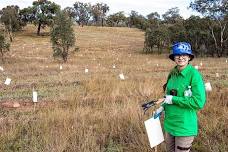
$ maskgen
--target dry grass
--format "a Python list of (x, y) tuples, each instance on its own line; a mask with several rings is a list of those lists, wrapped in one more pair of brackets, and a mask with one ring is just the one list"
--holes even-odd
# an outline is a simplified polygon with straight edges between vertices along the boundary
[[(149, 146), (143, 123), (151, 115), (153, 108), (145, 116), (140, 106), (147, 98), (151, 99), (155, 99), (163, 95), (161, 87), (166, 80), (168, 72), (175, 65), (167, 59), (167, 55), (147, 55), (142, 53), (144, 38), (144, 33), (136, 29), (123, 28), (93, 27), (75, 27), (76, 37), (76, 44), (80, 48), (79, 52), (72, 52), (68, 62), (63, 64), (63, 70), (59, 69), (59, 61), (53, 60), (51, 46), (49, 38), (47, 34), (41, 37), (36, 37), (34, 26), (29, 26), (23, 32), (17, 33), (11, 48), (11, 52), (7, 55), (7, 62), (3, 66), (5, 70), (4, 75), (0, 75), (1, 85), (1, 102), (8, 102), (19, 101), (22, 107), (15, 109), (0, 108), (0, 151), (7, 151), (38, 152), (42, 151), (65, 152), (75, 151), (86, 152), (94, 151), (113, 152), (120, 152), (125, 151), (130, 152), (149, 151), (153, 151)], [(208, 81), (212, 82), (213, 92), (208, 93), (206, 106), (203, 110), (199, 112), (200, 132), (193, 146), (193, 150), (202, 152), (227, 151), (228, 132), (227, 128), (228, 120), (227, 105), (228, 81), (228, 63), (226, 63), (224, 58), (217, 59), (207, 58), (202, 59), (198, 58), (193, 61), (192, 65), (198, 65), (202, 60), (203, 66), (199, 68), (206, 82)], [(32, 104), (32, 91), (33, 87), (38, 93), (38, 98), (39, 102), (36, 106)], [(12, 78), (12, 84), (8, 86), (3, 85), (6, 76)], [(118, 76), (121, 73), (125, 74), (126, 80), (120, 80)], [(157, 151), (164, 151), (164, 144), (162, 144)], [(88, 73), (84, 72), (85, 68), (89, 69)], [(216, 77), (215, 73), (219, 73), (220, 77)], [(115, 69), (111, 66), (116, 65)]]

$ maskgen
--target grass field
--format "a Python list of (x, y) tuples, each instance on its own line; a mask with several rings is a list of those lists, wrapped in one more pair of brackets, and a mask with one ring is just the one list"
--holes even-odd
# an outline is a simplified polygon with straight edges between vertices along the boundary
[[(127, 151), (125, 152), (155, 151), (150, 148), (143, 122), (150, 117), (154, 109), (152, 109), (144, 115), (140, 105), (148, 99), (156, 99), (163, 96), (162, 86), (165, 82), (170, 69), (176, 64), (167, 59), (168, 54), (160, 55), (143, 54), (144, 33), (141, 30), (125, 28), (91, 27), (75, 27), (76, 39), (76, 44), (79, 49), (77, 52), (71, 52), (67, 63), (62, 63), (61, 61), (53, 59), (50, 40), (47, 29), (42, 36), (36, 36), (36, 30), (34, 26), (28, 26), (21, 32), (16, 33), (13, 43), (11, 45), (11, 50), (6, 56), (6, 62), (1, 64), (4, 69), (0, 76), (0, 100), (1, 105), (0, 110), (0, 151), (7, 152), (13, 151), (28, 152), (118, 152)], [(228, 126), (228, 63), (225, 62), (227, 58), (195, 58), (192, 63), (194, 65), (199, 65), (199, 70), (203, 75), (205, 82), (210, 82), (212, 86), (213, 91), (207, 93), (207, 102), (205, 108), (199, 112), (199, 135), (196, 139), (193, 146), (193, 151), (204, 152), (224, 152), (228, 151)], [(38, 103), (33, 105), (32, 98), (32, 93), (33, 89), (38, 92)], [(3, 105), (17, 103), (21, 106), (17, 108), (8, 108)], [(9, 86), (3, 84), (7, 76), (13, 81)], [(164, 143), (158, 147), (158, 151), (165, 151)], [(123, 73), (126, 79), (120, 81), (119, 74)], [(217, 72), (220, 77), (215, 77)], [(85, 69), (88, 69), (88, 73), (85, 73)], [(63, 69), (59, 70), (61, 64)]]

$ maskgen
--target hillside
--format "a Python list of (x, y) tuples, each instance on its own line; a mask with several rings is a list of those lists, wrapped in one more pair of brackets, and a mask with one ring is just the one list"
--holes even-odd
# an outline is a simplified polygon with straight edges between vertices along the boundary
[[(148, 99), (156, 99), (163, 96), (162, 86), (165, 82), (169, 71), (175, 64), (168, 59), (167, 55), (145, 54), (142, 53), (144, 42), (144, 33), (138, 29), (121, 28), (99, 27), (75, 27), (76, 39), (76, 46), (80, 49), (77, 51), (71, 51), (68, 62), (63, 64), (60, 60), (54, 60), (52, 56), (52, 50), (47, 28), (41, 37), (36, 36), (36, 31), (35, 27), (31, 25), (22, 31), (15, 34), (15, 38), (11, 46), (11, 50), (6, 57), (6, 63), (0, 65), (5, 69), (0, 76), (1, 83), (0, 104), (1, 102), (0, 115), (0, 151), (21, 151), (26, 152), (37, 151), (51, 151), (55, 152), (60, 151), (106, 151), (110, 152), (115, 151), (151, 151), (145, 131), (143, 122), (151, 116), (153, 109), (149, 110), (148, 114), (144, 115), (140, 105)], [(203, 75), (205, 82), (210, 82), (214, 91), (207, 93), (207, 103), (204, 109), (199, 112), (200, 133), (193, 146), (193, 150), (202, 152), (215, 151), (220, 151), (224, 152), (228, 150), (227, 142), (228, 138), (228, 132), (227, 127), (228, 121), (227, 98), (228, 88), (228, 64), (225, 58), (195, 58), (192, 63), (194, 65), (199, 65), (199, 70)], [(32, 101), (32, 90), (38, 91), (38, 103), (34, 104)], [(13, 81), (9, 86), (3, 84), (7, 76)], [(17, 108), (9, 108), (11, 103), (17, 103), (21, 106)], [(119, 74), (124, 74), (125, 80), (119, 79)], [(158, 149), (164, 151), (163, 143)], [(88, 68), (88, 72), (84, 71)]]

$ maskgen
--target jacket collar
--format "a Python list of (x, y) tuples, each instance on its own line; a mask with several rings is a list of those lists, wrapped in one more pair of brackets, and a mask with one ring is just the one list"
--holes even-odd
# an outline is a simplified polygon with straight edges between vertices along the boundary
[(189, 64), (180, 72), (182, 76), (183, 74), (184, 78), (188, 73), (188, 72), (192, 66)]
[[(178, 73), (185, 77), (188, 73), (188, 72), (191, 68), (192, 67), (191, 64), (189, 64), (180, 72)], [(175, 68), (177, 69), (177, 65)]]

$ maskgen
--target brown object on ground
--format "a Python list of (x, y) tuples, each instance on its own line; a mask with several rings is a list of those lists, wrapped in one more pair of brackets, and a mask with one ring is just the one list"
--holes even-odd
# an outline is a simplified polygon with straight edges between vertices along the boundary
[(1, 103), (2, 108), (3, 107), (10, 108), (19, 108), (20, 106), (19, 102), (14, 102), (16, 101), (12, 102), (5, 102)]

